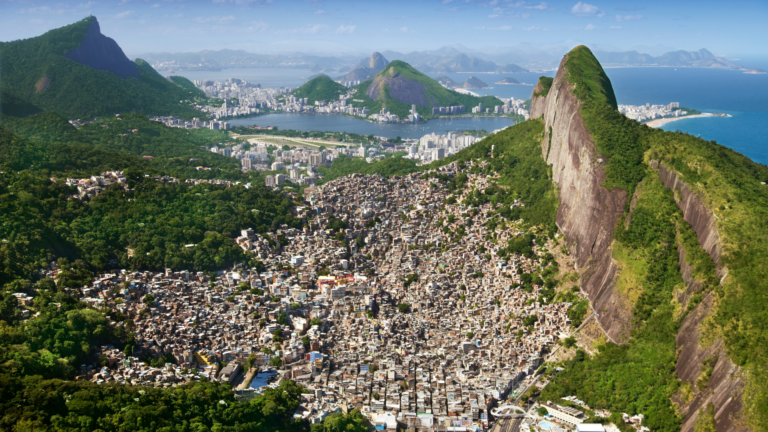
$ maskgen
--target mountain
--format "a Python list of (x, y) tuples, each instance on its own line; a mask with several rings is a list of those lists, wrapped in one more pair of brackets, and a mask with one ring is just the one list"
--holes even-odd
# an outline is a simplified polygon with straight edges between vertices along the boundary
[(518, 83), (520, 82), (515, 79), (510, 77), (506, 77), (495, 82), (495, 84), (501, 85), (505, 85), (520, 84)]
[(355, 64), (350, 72), (344, 76), (338, 78), (335, 80), (342, 82), (364, 81), (371, 78), (385, 67), (389, 62), (380, 52), (374, 52), (370, 58), (362, 60)]
[(402, 118), (407, 116), (412, 105), (416, 105), (418, 113), (426, 118), (431, 117), (431, 107), (464, 105), (467, 111), (481, 103), (486, 107), (491, 108), (502, 103), (499, 99), (490, 96), (482, 97), (476, 97), (455, 92), (444, 87), (435, 80), (422, 73), (403, 61), (394, 61), (389, 64), (372, 79), (364, 82), (359, 85), (353, 97), (352, 106), (368, 107), (372, 112), (376, 112), (385, 107), (391, 112)]
[(521, 67), (515, 64), (508, 64), (501, 67), (496, 70), (497, 73), (525, 73), (530, 72), (529, 70)]
[(192, 117), (200, 114), (181, 100), (201, 99), (200, 93), (180, 86), (166, 80), (143, 60), (130, 61), (115, 41), (101, 34), (99, 24), (95, 17), (89, 17), (76, 23), (50, 31), (37, 37), (0, 44), (0, 55), (3, 59), (0, 70), (3, 77), (0, 87), (4, 99), (13, 99), (18, 107), (25, 105), (20, 111), (28, 113), (36, 109), (56, 112), (70, 118), (89, 118), (127, 112), (139, 112), (149, 115), (175, 115), (183, 117)]
[(595, 55), (600, 62), (607, 65), (630, 66), (657, 66), (680, 67), (717, 68), (740, 70), (745, 70), (722, 57), (717, 57), (704, 48), (700, 50), (691, 52), (681, 50), (669, 52), (657, 57), (652, 56), (648, 54), (642, 54), (636, 51), (618, 52), (595, 51)]
[(480, 89), (489, 88), (489, 86), (484, 82), (476, 77), (472, 76), (463, 82), (457, 82), (446, 76), (440, 76), (435, 78), (437, 82), (446, 87), (452, 89), (458, 88), (469, 89)]
[(478, 77), (470, 76), (461, 86), (465, 89), (482, 89), (489, 88), (488, 84), (477, 78)]
[(442, 61), (435, 65), (419, 67), (423, 70), (434, 73), (477, 72), (494, 72), (498, 67), (495, 63), (488, 61), (482, 60), (476, 57), (470, 57), (463, 53), (454, 57)]
[(313, 78), (292, 92), (294, 96), (308, 99), (308, 104), (312, 105), (316, 101), (328, 102), (339, 99), (339, 96), (344, 94), (348, 91), (345, 86), (338, 83), (326, 75), (320, 75)]
[[(685, 134), (652, 129), (618, 114), (613, 87), (596, 57), (587, 47), (579, 46), (564, 56), (554, 79), (542, 77), (532, 93), (531, 120), (544, 123), (540, 149), (558, 193), (556, 222), (563, 236), (563, 252), (568, 252), (582, 292), (586, 293), (597, 324), (593, 329), (608, 341), (594, 346), (586, 335), (579, 336), (579, 347), (586, 349), (563, 363), (564, 368), (543, 391), (540, 400), (555, 400), (573, 394), (594, 409), (645, 414), (644, 425), (655, 431), (700, 430), (736, 431), (759, 430), (768, 423), (768, 349), (768, 321), (764, 282), (768, 277), (768, 169), (725, 147)], [(705, 51), (667, 56), (668, 61), (696, 62), (713, 60)]]

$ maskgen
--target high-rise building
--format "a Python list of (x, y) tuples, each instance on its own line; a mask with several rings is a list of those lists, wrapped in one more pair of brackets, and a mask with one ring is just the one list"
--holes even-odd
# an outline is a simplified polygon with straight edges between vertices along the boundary
[(245, 158), (241, 159), (241, 166), (244, 171), (247, 171), (252, 169), (252, 160), (249, 158)]
[(266, 176), (266, 186), (269, 187), (274, 187), (277, 185), (276, 180), (277, 179), (273, 176), (269, 175), (270, 176)]

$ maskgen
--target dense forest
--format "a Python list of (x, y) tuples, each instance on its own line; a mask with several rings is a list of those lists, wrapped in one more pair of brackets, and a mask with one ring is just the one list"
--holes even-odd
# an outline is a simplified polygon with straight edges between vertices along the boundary
[(59, 257), (66, 257), (87, 270), (100, 270), (112, 267), (159, 270), (165, 268), (200, 270), (220, 269), (237, 262), (247, 262), (248, 258), (233, 241), (241, 229), (250, 227), (263, 234), (284, 224), (298, 228), (300, 222), (291, 216), (293, 202), (259, 184), (249, 189), (242, 186), (230, 187), (206, 184), (196, 186), (160, 182), (129, 170), (127, 190), (116, 184), (87, 202), (66, 198), (78, 191), (65, 185), (61, 181), (53, 182), (47, 178), (29, 173), (0, 173), (0, 210), (5, 217), (0, 229), (0, 237), (6, 240), (0, 246), (0, 281), (7, 282), (17, 278), (32, 279), (38, 269), (47, 267), (47, 263)]
[(56, 112), (69, 118), (91, 118), (97, 116), (109, 116), (119, 113), (142, 113), (148, 115), (174, 115), (187, 118), (201, 115), (189, 104), (206, 99), (198, 91), (188, 88), (165, 79), (143, 60), (136, 60), (135, 65), (139, 72), (139, 78), (124, 78), (108, 71), (97, 70), (64, 57), (66, 53), (79, 46), (95, 17), (89, 17), (76, 23), (49, 31), (40, 36), (22, 40), (0, 43), (0, 57), (4, 58), (0, 66), (0, 73), (3, 77), (0, 89), (5, 100), (7, 94), (23, 102), (14, 104), (15, 109), (3, 114), (20, 119), (30, 114), (30, 107), (35, 106), (43, 110)]
[[(179, 128), (171, 128), (140, 115), (130, 114), (98, 120), (78, 128), (73, 127), (66, 119), (54, 113), (45, 113), (4, 125), (0, 145), (4, 150), (0, 155), (0, 164), (17, 169), (43, 170), (70, 175), (99, 173), (109, 169), (123, 169), (128, 168), (145, 169), (147, 173), (162, 173), (183, 178), (219, 178), (238, 180), (242, 177), (238, 160), (208, 151), (203, 147), (212, 147), (231, 140), (226, 132), (203, 129), (188, 130)], [(14, 137), (7, 132), (12, 132), (19, 137)], [(202, 171), (198, 167), (211, 168)]]
[(315, 101), (326, 102), (330, 102), (339, 100), (339, 96), (347, 93), (347, 88), (343, 85), (336, 82), (326, 75), (320, 75), (310, 80), (292, 92), (293, 96), (300, 98), (307, 98), (308, 105), (314, 105)]

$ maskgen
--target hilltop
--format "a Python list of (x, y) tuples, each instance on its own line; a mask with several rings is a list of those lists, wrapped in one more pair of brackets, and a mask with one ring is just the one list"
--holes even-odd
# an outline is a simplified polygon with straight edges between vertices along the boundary
[(351, 71), (345, 75), (337, 78), (337, 81), (345, 82), (364, 81), (372, 77), (390, 63), (380, 52), (374, 52), (370, 58), (362, 60), (353, 66)]
[(418, 113), (425, 118), (431, 116), (431, 107), (464, 105), (468, 111), (482, 102), (484, 107), (492, 108), (503, 103), (493, 96), (479, 97), (458, 93), (444, 87), (437, 81), (418, 71), (403, 61), (394, 61), (389, 64), (372, 79), (364, 82), (359, 85), (354, 95), (352, 105), (359, 107), (367, 106), (374, 113), (385, 107), (391, 112), (401, 117), (407, 117), (412, 105), (416, 105)]
[(312, 105), (316, 101), (329, 102), (334, 100), (338, 100), (340, 96), (346, 93), (347, 89), (344, 85), (339, 84), (326, 75), (319, 75), (304, 84), (292, 92), (295, 97), (308, 99), (308, 104)]
[(200, 114), (183, 101), (205, 98), (200, 93), (166, 80), (147, 63), (139, 59), (134, 62), (128, 59), (115, 41), (103, 35), (96, 17), (89, 17), (76, 23), (49, 31), (40, 36), (0, 44), (0, 56), (4, 59), (0, 65), (0, 73), (3, 77), (1, 87), (4, 101), (12, 97), (18, 109), (3, 110), (3, 114), (13, 118), (24, 117), (38, 110), (54, 111), (68, 118), (89, 118), (127, 112), (138, 112), (148, 115), (174, 115), (182, 117), (191, 117)]

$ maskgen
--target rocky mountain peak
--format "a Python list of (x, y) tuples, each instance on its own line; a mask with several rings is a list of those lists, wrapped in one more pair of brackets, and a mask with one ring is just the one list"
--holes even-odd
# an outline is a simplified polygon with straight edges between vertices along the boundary
[(90, 67), (95, 70), (102, 70), (111, 72), (123, 78), (128, 78), (130, 77), (139, 78), (140, 74), (136, 66), (124, 53), (117, 43), (112, 39), (103, 35), (100, 31), (100, 26), (95, 16), (91, 21), (87, 32), (80, 45), (64, 55), (71, 60)]

